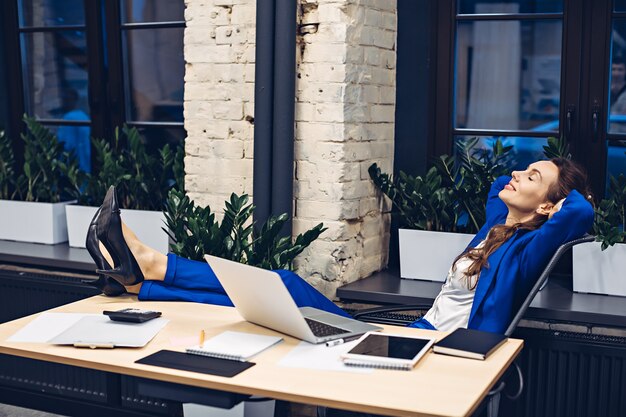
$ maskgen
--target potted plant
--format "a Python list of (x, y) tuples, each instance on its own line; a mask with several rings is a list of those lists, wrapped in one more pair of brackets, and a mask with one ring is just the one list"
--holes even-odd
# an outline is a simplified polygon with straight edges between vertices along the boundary
[(92, 139), (95, 157), (94, 161), (98, 169), (95, 174), (89, 175), (83, 191), (79, 196), (78, 205), (70, 206), (66, 210), (68, 221), (69, 245), (75, 247), (85, 247), (85, 238), (88, 226), (98, 206), (102, 201), (110, 185), (116, 185), (118, 192), (118, 196), (122, 209), (122, 218), (141, 240), (163, 253), (168, 251), (168, 236), (162, 229), (165, 219), (163, 210), (168, 190), (174, 187), (183, 188), (184, 179), (183, 162), (184, 151), (181, 146), (175, 150), (167, 144), (156, 153), (149, 152), (142, 140), (136, 128), (125, 127), (121, 129), (116, 129), (113, 142), (100, 139)]
[(63, 144), (58, 141), (55, 135), (32, 118), (24, 116), (26, 132), (21, 135), (24, 146), (24, 164), (19, 174), (11, 143), (3, 132), (0, 136), (0, 239), (52, 244), (67, 241), (67, 227), (65, 217), (65, 206), (75, 201), (85, 174), (78, 168), (78, 161), (73, 153), (65, 151)]
[(503, 146), (500, 140), (495, 141), (490, 152), (476, 147), (478, 139), (474, 138), (463, 143), (457, 143), (454, 156), (442, 155), (434, 161), (434, 166), (429, 169), (425, 176), (410, 176), (403, 172), (395, 179), (384, 173), (374, 164), (369, 169), (370, 176), (377, 187), (391, 199), (394, 213), (400, 225), (399, 236), (401, 277), (406, 278), (436, 281), (445, 281), (448, 269), (457, 255), (462, 252), (485, 221), (485, 201), (492, 182), (499, 176), (510, 172), (508, 166), (510, 146)]
[(573, 290), (577, 292), (593, 293), (626, 296), (626, 283), (622, 275), (626, 267), (626, 239), (624, 228), (626, 221), (626, 177), (621, 173), (617, 178), (610, 176), (608, 197), (600, 201), (595, 210), (596, 214), (593, 229), (596, 236), (596, 241), (577, 245), (573, 247)]
[(270, 217), (259, 229), (251, 220), (254, 208), (246, 194), (239, 196), (233, 193), (225, 204), (223, 220), (219, 224), (210, 208), (197, 206), (184, 192), (173, 189), (169, 193), (165, 213), (167, 232), (171, 239), (171, 252), (189, 259), (204, 261), (203, 255), (208, 254), (267, 269), (293, 269), (293, 259), (312, 243), (325, 229), (321, 223), (295, 238), (280, 236), (280, 230), (288, 219), (287, 213)]

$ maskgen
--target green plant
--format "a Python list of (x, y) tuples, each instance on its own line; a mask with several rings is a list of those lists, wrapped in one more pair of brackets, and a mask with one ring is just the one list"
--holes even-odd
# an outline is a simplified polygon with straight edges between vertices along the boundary
[(24, 143), (23, 166), (22, 173), (17, 175), (16, 162), (10, 141), (3, 133), (0, 139), (0, 198), (7, 199), (14, 199), (33, 202), (46, 202), (53, 203), (77, 198), (80, 192), (80, 187), (86, 178), (84, 173), (79, 169), (78, 161), (73, 152), (65, 151), (64, 146), (51, 131), (43, 126), (33, 118), (24, 116), (26, 131), (20, 136)]
[(624, 243), (626, 240), (626, 234), (623, 227), (626, 223), (626, 178), (622, 173), (616, 178), (611, 176), (609, 180), (609, 194), (608, 198), (602, 199), (595, 208), (595, 216), (593, 230), (596, 237), (596, 241), (601, 243), (601, 249), (603, 250), (617, 243)]
[(168, 143), (157, 152), (149, 152), (143, 142), (137, 129), (125, 126), (121, 130), (116, 128), (113, 140), (96, 139), (92, 140), (95, 157), (95, 164), (98, 168), (96, 174), (89, 177), (85, 191), (80, 197), (79, 203), (89, 205), (98, 205), (104, 197), (109, 186), (114, 184), (117, 188), (121, 206), (127, 208), (146, 210), (162, 210), (168, 191), (172, 188), (184, 189), (184, 175), (183, 162), (184, 152), (182, 146), (173, 149)]
[(454, 156), (443, 155), (437, 158), (425, 176), (411, 176), (401, 171), (396, 180), (384, 173), (374, 163), (368, 171), (375, 185), (390, 198), (394, 211), (399, 218), (401, 227), (424, 230), (475, 233), (485, 221), (485, 208), (484, 203), (491, 184), (496, 178), (509, 172), (507, 164), (511, 147), (502, 145), (501, 140), (496, 140), (490, 151), (475, 148), (478, 139), (474, 138), (463, 143), (458, 143)]
[(547, 145), (543, 147), (545, 157), (549, 159), (561, 157), (562, 158), (571, 159), (571, 154), (569, 149), (569, 145), (564, 135), (558, 138), (554, 137), (547, 137)]
[(16, 180), (15, 167), (16, 163), (10, 140), (6, 135), (4, 131), (0, 131), (0, 199), (11, 199), (15, 191)]
[(202, 261), (204, 255), (208, 254), (268, 269), (293, 268), (293, 259), (314, 241), (325, 229), (321, 223), (304, 233), (297, 236), (293, 242), (290, 237), (280, 237), (280, 231), (288, 219), (287, 214), (272, 217), (257, 231), (251, 221), (254, 208), (246, 194), (239, 196), (233, 193), (225, 204), (224, 215), (221, 224), (217, 222), (209, 206), (205, 207), (197, 206), (184, 192), (173, 189), (168, 194), (165, 214), (167, 229), (164, 229), (174, 243), (170, 245), (171, 251), (179, 256)]
[(452, 190), (442, 188), (443, 178), (435, 167), (430, 168), (425, 177), (409, 175), (401, 171), (396, 181), (390, 175), (381, 172), (376, 163), (369, 167), (368, 171), (375, 185), (390, 198), (402, 226), (411, 229), (443, 231), (456, 231), (458, 219), (454, 206)]

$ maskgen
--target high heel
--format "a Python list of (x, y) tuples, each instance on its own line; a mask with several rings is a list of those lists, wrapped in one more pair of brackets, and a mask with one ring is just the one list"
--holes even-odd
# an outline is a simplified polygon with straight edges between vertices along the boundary
[(124, 286), (114, 279), (103, 274), (99, 274), (98, 278), (93, 280), (81, 279), (81, 283), (98, 288), (104, 295), (109, 296), (117, 296), (126, 293), (126, 290)]
[(116, 194), (115, 187), (111, 186), (108, 191), (103, 203), (101, 212), (96, 221), (96, 227), (97, 237), (103, 244), (113, 259), (115, 266), (114, 268), (101, 268), (96, 270), (96, 272), (112, 277), (124, 286), (134, 285), (144, 280), (143, 274), (136, 260), (126, 242), (123, 235), (122, 226), (119, 207)]
[[(86, 248), (94, 261), (98, 269), (111, 269), (111, 267), (103, 255), (99, 247), (99, 243), (96, 230), (97, 220), (101, 211), (100, 207), (96, 212), (88, 228), (86, 239)], [(100, 274), (98, 278), (94, 280), (81, 279), (81, 283), (95, 287), (102, 291), (106, 296), (115, 296), (123, 294), (127, 291), (126, 290), (123, 285), (118, 282), (114, 279), (104, 275)]]

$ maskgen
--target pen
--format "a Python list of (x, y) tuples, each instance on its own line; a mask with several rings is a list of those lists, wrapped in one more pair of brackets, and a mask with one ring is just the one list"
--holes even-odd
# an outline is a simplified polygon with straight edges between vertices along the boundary
[(332, 347), (355, 340), (361, 337), (363, 335), (353, 335), (355, 336), (344, 337), (346, 338), (341, 338), (329, 341), (324, 344), (328, 347)]
[(202, 330), (200, 331), (199, 340), (199, 346), (202, 347), (205, 338), (205, 334), (204, 330)]

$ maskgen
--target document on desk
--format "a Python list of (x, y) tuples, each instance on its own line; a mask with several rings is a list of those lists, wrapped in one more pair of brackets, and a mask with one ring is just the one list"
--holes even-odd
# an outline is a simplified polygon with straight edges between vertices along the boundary
[(37, 317), (28, 324), (9, 337), (6, 341), (13, 342), (40, 343), (44, 343), (66, 330), (75, 324), (81, 319), (86, 316), (95, 316), (95, 314), (61, 313), (50, 313), (44, 312)]
[(328, 347), (324, 344), (313, 344), (306, 342), (301, 342), (277, 363), (280, 366), (297, 368), (314, 369), (329, 371), (338, 371), (358, 373), (371, 373), (375, 370), (368, 368), (364, 368), (352, 367), (345, 365), (341, 359), (341, 355), (345, 353), (357, 344), (357, 340), (334, 346)]
[(126, 347), (140, 347), (146, 344), (168, 323), (167, 319), (159, 318), (143, 323), (135, 323), (129, 324), (121, 322), (113, 322), (106, 315), (98, 314), (63, 313), (42, 313), (28, 324), (11, 336), (7, 341), (12, 342), (71, 344), (77, 343), (98, 345), (107, 344)]
[(81, 319), (75, 324), (63, 332), (52, 338), (47, 342), (52, 344), (94, 346), (104, 346), (111, 345), (117, 347), (144, 347), (169, 321), (163, 318), (158, 318), (142, 323), (136, 323), (113, 321), (104, 315), (90, 315)]

